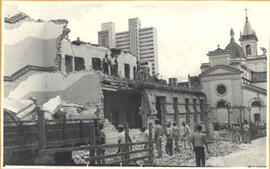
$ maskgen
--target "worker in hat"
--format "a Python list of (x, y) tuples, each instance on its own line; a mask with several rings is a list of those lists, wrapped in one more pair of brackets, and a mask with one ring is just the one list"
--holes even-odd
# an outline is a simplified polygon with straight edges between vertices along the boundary
[(173, 134), (173, 139), (175, 147), (174, 148), (177, 153), (181, 152), (180, 151), (179, 145), (178, 142), (179, 142), (180, 130), (178, 126), (177, 127), (176, 122), (173, 122), (173, 128), (172, 126)]
[[(121, 123), (118, 127), (118, 132), (119, 130), (118, 137), (118, 143), (119, 145), (117, 153), (121, 153), (128, 152), (129, 150), (129, 146), (127, 145), (122, 145), (120, 144), (124, 144), (126, 143), (125, 139), (126, 141), (126, 137), (124, 127)], [(121, 156), (121, 160), (126, 160), (130, 157), (129, 156), (128, 154), (124, 154), (122, 155)], [(128, 143), (131, 143), (131, 140), (129, 136), (128, 137)], [(125, 163), (122, 164), (125, 165)], [(130, 148), (131, 150), (131, 145)]]
[(166, 145), (165, 149), (167, 154), (170, 155), (174, 154), (173, 153), (172, 149), (173, 143), (173, 132), (171, 127), (171, 123), (167, 123), (166, 134)]
[[(104, 125), (101, 121), (98, 125), (99, 131), (98, 129), (98, 134), (96, 142), (97, 145), (104, 145), (105, 143), (105, 138)], [(105, 154), (105, 149), (103, 148), (98, 148), (97, 151), (97, 156), (104, 156)], [(97, 162), (98, 165), (103, 164), (105, 164), (105, 160), (104, 158), (102, 159), (98, 159)]]
[(160, 120), (159, 119), (155, 119), (154, 134), (155, 146), (158, 153), (158, 158), (162, 158), (162, 128), (160, 124)]

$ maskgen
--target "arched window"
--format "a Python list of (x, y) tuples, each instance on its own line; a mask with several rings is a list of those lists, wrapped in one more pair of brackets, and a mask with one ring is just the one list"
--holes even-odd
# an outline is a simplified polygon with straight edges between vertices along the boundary
[(217, 109), (223, 108), (227, 108), (227, 102), (223, 100), (220, 100), (217, 104), (217, 106), (216, 104)]
[(260, 101), (253, 101), (251, 104), (252, 107), (260, 107), (261, 105)]
[(251, 55), (251, 47), (252, 46), (248, 45), (246, 47), (246, 55)]

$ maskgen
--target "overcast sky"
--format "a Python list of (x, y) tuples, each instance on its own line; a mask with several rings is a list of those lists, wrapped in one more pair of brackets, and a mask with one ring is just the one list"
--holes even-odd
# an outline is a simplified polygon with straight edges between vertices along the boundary
[(217, 2), (213, 1), (201, 2), (142, 2), (140, 1), (134, 2), (56, 2), (4, 2), (4, 7), (8, 4), (17, 4), (17, 8), (34, 19), (42, 19), (46, 20), (63, 18), (69, 21), (68, 26), (71, 30), (69, 37), (72, 41), (78, 37), (85, 41), (97, 44), (98, 38), (97, 32), (101, 29), (101, 23), (108, 22), (114, 22), (116, 26), (116, 32), (128, 30), (128, 18), (140, 17), (142, 27), (154, 26), (157, 30), (159, 65), (160, 72), (163, 78), (173, 77), (177, 77), (179, 81), (187, 79), (187, 75), (198, 75), (200, 72), (200, 64), (204, 62), (208, 62), (207, 52), (216, 49), (218, 44), (224, 49), (230, 40), (230, 29), (233, 28), (235, 33), (235, 39), (239, 44), (240, 31), (243, 31), (245, 19), (245, 13), (244, 9), (248, 8), (248, 16), (252, 27), (255, 31), (259, 40), (258, 45), (259, 54), (261, 54), (260, 47), (265, 47), (269, 52), (270, 26), (270, 2)]

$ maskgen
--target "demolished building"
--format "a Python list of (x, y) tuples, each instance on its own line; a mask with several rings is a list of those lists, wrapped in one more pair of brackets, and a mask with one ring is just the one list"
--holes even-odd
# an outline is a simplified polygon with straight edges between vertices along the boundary
[[(75, 41), (70, 41), (67, 36), (70, 31), (67, 27), (68, 20), (35, 21), (25, 14), (18, 12), (15, 16), (5, 17), (4, 58), (4, 95), (5, 99), (15, 99), (19, 100), (28, 99), (34, 97), (41, 105), (54, 97), (59, 97), (66, 102), (80, 104), (90, 104), (98, 109), (96, 116), (100, 118), (107, 118), (110, 122), (116, 126), (128, 122), (131, 128), (138, 128), (142, 126), (147, 126), (148, 122), (155, 118), (159, 118), (164, 126), (168, 122), (176, 121), (179, 125), (182, 121), (188, 122), (192, 125), (201, 123), (205, 120), (204, 115), (203, 107), (206, 103), (206, 95), (198, 89), (191, 87), (183, 87), (175, 85), (168, 85), (157, 79), (154, 79), (146, 75), (147, 79), (137, 75), (146, 73), (138, 71), (137, 62), (136, 57), (119, 49), (110, 49), (82, 41), (79, 38)], [(3, 106), (8, 110), (8, 106)]]

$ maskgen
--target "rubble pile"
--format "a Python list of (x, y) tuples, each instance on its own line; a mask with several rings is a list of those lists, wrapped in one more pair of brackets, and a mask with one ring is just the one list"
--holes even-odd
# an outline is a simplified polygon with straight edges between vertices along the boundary
[(73, 151), (72, 154), (72, 159), (73, 159), (75, 164), (85, 164), (85, 165), (89, 163), (86, 161), (86, 158), (88, 158), (90, 153), (89, 154), (89, 150), (81, 150), (79, 151)]
[(5, 99), (5, 103), (4, 107), (10, 115), (15, 116), (16, 116), (16, 119), (21, 120), (26, 120), (30, 121), (37, 120), (37, 111), (38, 105), (40, 109), (44, 111), (44, 113), (45, 119), (49, 120), (64, 119), (62, 118), (71, 119), (93, 119), (97, 117), (96, 115), (99, 110), (99, 109), (98, 105), (94, 104), (87, 103), (87, 104), (78, 103), (74, 103), (62, 100), (60, 96), (56, 96), (56, 97), (50, 99), (41, 106), (40, 107), (35, 99), (36, 98), (25, 99), (21, 99), (19, 100), (11, 98)]
[(224, 156), (228, 155), (233, 152), (238, 151), (240, 148), (238, 144), (225, 141), (219, 141), (208, 145), (210, 150), (210, 156)]
[(231, 137), (231, 132), (225, 131), (219, 131), (218, 134), (218, 139), (220, 140), (227, 141), (231, 141), (232, 135)]
[[(173, 154), (172, 156), (167, 155), (165, 151), (165, 147), (166, 141), (164, 136), (162, 144), (163, 156), (164, 157), (155, 159), (155, 165), (162, 166), (195, 166), (195, 155), (193, 151), (194, 150), (186, 150), (185, 151), (183, 142), (179, 141), (180, 150), (181, 152), (177, 154)], [(224, 156), (228, 155), (233, 152), (238, 151), (241, 147), (237, 144), (225, 141), (218, 141), (210, 144), (208, 144), (209, 149), (211, 153), (207, 153), (205, 150), (206, 154), (206, 159), (208, 159), (212, 157), (220, 156)], [(157, 152), (155, 150), (155, 156), (157, 156)]]
[[(195, 155), (193, 151), (193, 150), (188, 149), (184, 149), (184, 144), (180, 139), (179, 144), (181, 152), (179, 153), (175, 153), (171, 156), (167, 155), (165, 151), (166, 138), (165, 135), (162, 139), (162, 146), (163, 156), (162, 158), (155, 158), (154, 160), (154, 165), (161, 166), (195, 166)], [(244, 147), (244, 146), (238, 144), (225, 141), (220, 141), (218, 140), (209, 144), (208, 145), (210, 152), (211, 153), (206, 152), (206, 159), (208, 159), (212, 157), (222, 156), (226, 156), (233, 152), (238, 151)], [(89, 151), (76, 151), (78, 152), (73, 152), (73, 158), (75, 163), (80, 164), (87, 164), (85, 158), (90, 156), (89, 155)], [(132, 142), (139, 142), (143, 141), (139, 129), (130, 129), (129, 132)], [(146, 165), (148, 161), (148, 159), (144, 159), (146, 160), (140, 160), (129, 165)], [(144, 145), (136, 145), (132, 146), (132, 151), (134, 151), (144, 149)], [(115, 148), (106, 149), (105, 155), (106, 154), (112, 154), (117, 152), (117, 147)], [(109, 159), (106, 159), (106, 163), (110, 163), (115, 162), (120, 160), (120, 156)], [(132, 154), (131, 153), (130, 158), (134, 158), (142, 156), (147, 155), (145, 151), (145, 154), (139, 153)], [(117, 130), (113, 127), (109, 125), (111, 124), (108, 121), (109, 129), (108, 131), (115, 131)], [(155, 157), (157, 156), (157, 154), (156, 150), (154, 147), (154, 151)]]

